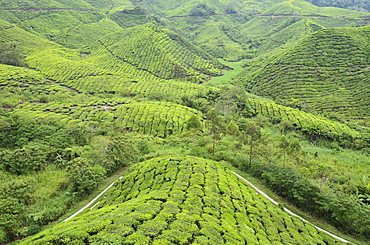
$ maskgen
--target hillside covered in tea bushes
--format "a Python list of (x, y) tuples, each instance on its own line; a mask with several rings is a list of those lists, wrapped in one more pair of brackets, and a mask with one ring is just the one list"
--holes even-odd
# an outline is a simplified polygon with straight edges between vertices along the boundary
[(95, 207), (74, 219), (57, 225), (19, 244), (68, 244), (80, 242), (87, 244), (111, 244), (115, 243), (130, 244), (246, 244), (252, 243), (259, 244), (310, 244), (341, 244), (326, 234), (319, 232), (309, 224), (289, 215), (247, 186), (231, 172), (218, 163), (204, 159), (186, 156), (168, 156), (153, 159), (137, 164), (126, 171), (124, 175)]
[(293, 99), (297, 100), (297, 104), (304, 109), (324, 113), (338, 118), (349, 119), (361, 119), (366, 122), (369, 115), (368, 87), (369, 47), (369, 26), (360, 28), (338, 28), (321, 30), (305, 38), (296, 45), (289, 49), (260, 61), (248, 63), (245, 71), (241, 75), (238, 83), (251, 92), (270, 97), (281, 103), (288, 104)]
[[(62, 0), (13, 1), (1, 0), (0, 8), (0, 243), (43, 244), (304, 244), (338, 244), (342, 242), (283, 211), (285, 205), (317, 225), (357, 244), (368, 244), (370, 237), (370, 142), (368, 86), (369, 50), (369, 13), (344, 8), (322, 7), (301, 0), (225, 1), (200, 1)], [(273, 196), (280, 204), (276, 207), (234, 175), (231, 171), (237, 172)], [(114, 186), (86, 211), (67, 222), (60, 222), (82, 207), (116, 179)]]

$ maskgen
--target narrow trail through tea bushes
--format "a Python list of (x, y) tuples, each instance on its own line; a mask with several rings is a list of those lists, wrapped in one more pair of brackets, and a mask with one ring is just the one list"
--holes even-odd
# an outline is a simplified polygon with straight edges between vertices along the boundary
[[(69, 221), (92, 205), (105, 193), (118, 181), (122, 179), (122, 176), (120, 177), (114, 181), (106, 188), (87, 204), (79, 210), (69, 217), (62, 221), (63, 222)], [(351, 242), (338, 236), (327, 231), (315, 225), (296, 214), (284, 207), (283, 210), (289, 214), (298, 218), (305, 222), (309, 223), (317, 229), (321, 231), (326, 233), (336, 239), (342, 242), (346, 243), (355, 244)], [(242, 180), (251, 187), (256, 190), (256, 192), (262, 195), (275, 205), (278, 207), (279, 203), (273, 199), (250, 182), (238, 174), (233, 171), (232, 172), (232, 173)], [(92, 207), (93, 208), (96, 204)]]
[[(305, 222), (309, 223), (317, 229), (321, 231), (326, 233), (336, 239), (342, 242), (346, 243), (355, 244), (351, 242), (333, 234), (315, 225), (296, 214), (284, 207), (283, 210), (289, 214), (298, 218)], [(236, 173), (232, 171), (235, 175), (241, 179), (250, 186), (254, 189), (256, 190), (256, 192), (264, 196), (265, 197), (275, 205), (277, 206), (280, 204), (274, 200), (265, 193), (259, 189), (250, 182), (241, 176)]]
[(64, 222), (68, 221), (76, 216), (85, 210), (89, 207), (106, 192), (119, 180), (122, 179), (122, 176), (120, 177), (114, 181), (105, 189), (92, 200), (87, 204), (79, 210), (69, 217), (62, 221), (63, 222)]

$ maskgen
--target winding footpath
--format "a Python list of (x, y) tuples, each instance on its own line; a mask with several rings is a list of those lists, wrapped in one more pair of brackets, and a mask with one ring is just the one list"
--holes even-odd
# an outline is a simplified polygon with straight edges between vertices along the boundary
[[(122, 176), (121, 176), (110, 184), (109, 186), (96, 196), (96, 197), (83, 207), (72, 215), (61, 222), (65, 222), (70, 220), (88, 208), (93, 204), (96, 204), (91, 208), (95, 207), (98, 203), (95, 203), (102, 195), (106, 192), (118, 181), (122, 179)], [(313, 226), (317, 229), (325, 233), (342, 242), (346, 243), (355, 244), (351, 242), (327, 231), (311, 223), (288, 209), (284, 207), (283, 210), (289, 214), (293, 216), (297, 217), (303, 221)], [(230, 171), (243, 181), (254, 189), (258, 193), (262, 195), (275, 205), (278, 206), (278, 202), (277, 202), (262, 191), (250, 182), (238, 174), (233, 171)]]
[[(68, 221), (76, 216), (85, 210), (89, 207), (98, 199), (114, 185), (117, 181), (122, 179), (122, 176), (120, 177), (114, 181), (105, 189), (99, 194), (91, 201), (79, 210), (69, 217), (62, 221), (63, 222), (64, 222)], [(96, 204), (93, 206), (94, 207)]]
[[(327, 231), (315, 225), (296, 214), (284, 207), (283, 210), (289, 214), (293, 216), (297, 217), (303, 221), (313, 226), (317, 229), (325, 233), (342, 242), (346, 243), (355, 244), (353, 243)], [(256, 192), (264, 196), (265, 197), (275, 205), (277, 206), (280, 204), (274, 200), (262, 191), (255, 186), (250, 182), (238, 174), (232, 171), (232, 173), (233, 173), (242, 180), (254, 189), (256, 190)]]

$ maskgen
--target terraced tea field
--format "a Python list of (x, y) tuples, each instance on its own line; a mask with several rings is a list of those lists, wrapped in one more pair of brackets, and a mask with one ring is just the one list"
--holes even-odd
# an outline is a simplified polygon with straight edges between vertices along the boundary
[(330, 120), (324, 117), (318, 116), (293, 108), (280, 105), (270, 102), (249, 98), (247, 100), (253, 111), (253, 113), (258, 114), (272, 118), (277, 118), (280, 120), (286, 120), (293, 124), (297, 128), (303, 131), (312, 136), (317, 137), (328, 137), (334, 139), (346, 138), (348, 137), (353, 138), (362, 137), (359, 131), (349, 128), (348, 125), (341, 123), (337, 121)]
[(107, 99), (89, 102), (84, 104), (72, 103), (24, 103), (18, 106), (9, 113), (11, 115), (28, 115), (34, 118), (54, 120), (67, 124), (75, 124), (84, 125), (91, 122), (110, 123), (115, 123), (116, 126), (127, 130), (164, 137), (169, 135), (183, 132), (186, 128), (186, 121), (193, 115), (201, 117), (201, 112), (194, 109), (173, 103), (167, 102), (137, 102), (131, 99), (123, 98), (121, 99)]
[(297, 100), (312, 111), (334, 113), (346, 118), (369, 118), (370, 114), (367, 108), (369, 104), (369, 51), (368, 47), (370, 28), (364, 27), (355, 29), (346, 29), (342, 28), (321, 30), (306, 38), (293, 48), (260, 62), (251, 65), (244, 70), (250, 74), (240, 76), (239, 84), (243, 85), (251, 92), (270, 97), (281, 103), (287, 103), (293, 98)]
[(116, 184), (111, 188), (94, 208), (66, 222), (58, 224), (26, 240), (20, 244), (73, 243), (80, 241), (91, 244), (112, 244), (116, 243), (131, 244), (257, 244), (339, 244), (342, 243), (295, 217), (290, 216), (281, 209), (275, 206), (266, 198), (258, 194), (232, 173), (216, 162), (200, 158), (184, 156), (167, 156), (152, 159), (138, 164), (130, 168)]
[(137, 78), (131, 79), (118, 76), (101, 75), (101, 76), (86, 77), (66, 82), (65, 85), (80, 92), (87, 92), (91, 94), (106, 93), (115, 93), (132, 96), (139, 95), (146, 97), (158, 97), (164, 99), (169, 98), (196, 97), (201, 97), (212, 91), (218, 90), (216, 88), (195, 84), (188, 82), (172, 80), (168, 81), (156, 81), (138, 80)]
[[(224, 66), (202, 50), (192, 45), (178, 35), (168, 30), (162, 30), (153, 24), (147, 24), (138, 27), (130, 28), (106, 36), (98, 41), (96, 45), (92, 47), (92, 53), (97, 52), (101, 54), (104, 52), (117, 60), (131, 65), (139, 70), (143, 70), (161, 79), (167, 79), (182, 78), (191, 76), (208, 75), (214, 76), (221, 75), (220, 69)], [(115, 62), (109, 61), (108, 63), (113, 66)], [(105, 63), (104, 61), (99, 63)]]

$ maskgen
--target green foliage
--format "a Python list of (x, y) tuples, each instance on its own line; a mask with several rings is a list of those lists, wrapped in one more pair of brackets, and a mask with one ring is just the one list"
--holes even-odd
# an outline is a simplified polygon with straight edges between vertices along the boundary
[(199, 119), (200, 118), (195, 115), (194, 115), (190, 117), (189, 118), (186, 122), (186, 126), (188, 130), (194, 129), (197, 130), (201, 129), (202, 125)]
[(368, 222), (368, 215), (366, 215), (366, 209), (362, 207), (358, 199), (350, 195), (342, 194), (340, 196), (334, 195), (326, 195), (321, 192), (320, 189), (314, 186), (308, 181), (291, 169), (284, 169), (274, 164), (263, 165), (259, 164), (253, 164), (250, 171), (253, 175), (261, 179), (276, 192), (301, 208), (311, 212), (326, 219), (339, 227), (348, 231), (367, 236), (369, 227)]
[(75, 48), (82, 50), (96, 41), (96, 39), (106, 35), (110, 33), (122, 30), (122, 28), (116, 23), (107, 18), (105, 18), (97, 22), (85, 24), (85, 23), (78, 24), (64, 29), (53, 38), (54, 41), (63, 45), (70, 48)]
[(240, 133), (238, 125), (233, 121), (229, 121), (231, 122), (227, 125), (226, 129), (228, 132), (229, 133), (233, 135), (239, 135)]
[(368, 118), (368, 112), (365, 108), (367, 103), (366, 88), (367, 81), (368, 51), (364, 45), (368, 39), (368, 27), (348, 29), (341, 28), (320, 30), (305, 38), (296, 45), (281, 53), (277, 53), (263, 61), (252, 64), (245, 69), (249, 74), (245, 78), (240, 77), (240, 82), (250, 91), (273, 98), (282, 103), (288, 104), (292, 98), (297, 99), (302, 109), (329, 114), (336, 114), (340, 117), (357, 118)]
[(23, 61), (24, 55), (22, 48), (15, 42), (9, 42), (2, 44), (0, 47), (0, 63), (9, 65), (18, 66), (24, 66), (24, 65)]
[(62, 11), (51, 11), (47, 14), (40, 14), (18, 24), (22, 28), (36, 34), (54, 41), (54, 37), (58, 37), (63, 29), (69, 29), (79, 25), (87, 24), (97, 22), (102, 19), (102, 16), (96, 13), (89, 11), (84, 12), (73, 10), (68, 10), (66, 9)]
[[(102, 179), (126, 166), (146, 158), (178, 152), (202, 156), (249, 169), (284, 196), (350, 233), (368, 236), (366, 216), (368, 182), (359, 183), (357, 174), (367, 166), (355, 151), (346, 161), (323, 158), (324, 153), (305, 153), (298, 138), (304, 139), (296, 129), (303, 131), (313, 143), (329, 145), (339, 153), (344, 145), (359, 149), (365, 154), (369, 141), (367, 128), (344, 123), (347, 119), (361, 116), (366, 123), (368, 55), (368, 28), (323, 30), (327, 27), (367, 25), (366, 13), (330, 8), (320, 8), (305, 2), (296, 0), (240, 1), (174, 1), (76, 0), (26, 0), (1, 3), (0, 41), (3, 45), (16, 44), (16, 48), (4, 48), (8, 56), (24, 62), (25, 68), (0, 64), (0, 167), (0, 240), (1, 244), (34, 234), (43, 226), (58, 219), (86, 194), (94, 190)], [(337, 243), (308, 225), (289, 217), (247, 188), (221, 165), (207, 160), (191, 157), (172, 156), (150, 160), (132, 167), (100, 203), (73, 222), (59, 225), (53, 230), (37, 235), (36, 243), (71, 244), (89, 243), (94, 244), (170, 244), (175, 243), (228, 244), (258, 243), (265, 244), (333, 244)], [(212, 54), (233, 61), (248, 58), (247, 69), (242, 75), (248, 83), (247, 88), (276, 98), (295, 109), (256, 99), (237, 87), (220, 89), (200, 84), (222, 74), (222, 69), (230, 69), (199, 48), (189, 43), (185, 38)], [(322, 118), (296, 109), (322, 112)], [(347, 113), (339, 113), (333, 105), (347, 109)], [(204, 119), (199, 111), (210, 111)], [(203, 121), (210, 122), (203, 132)], [(277, 127), (286, 135), (280, 138)], [(224, 76), (228, 83), (236, 81)], [(280, 167), (267, 165), (276, 162)], [(297, 82), (299, 86), (288, 87)]]
[(3, 242), (14, 239), (18, 236), (25, 218), (25, 214), (26, 206), (32, 204), (34, 201), (32, 197), (32, 192), (34, 191), (32, 187), (34, 180), (30, 179), (26, 180), (21, 178), (16, 180), (4, 182), (0, 185), (0, 228), (4, 233), (4, 237), (0, 237)]
[(108, 147), (110, 148), (107, 156), (102, 159), (105, 163), (101, 164), (111, 172), (113, 172), (123, 167), (127, 166), (131, 163), (138, 161), (139, 151), (135, 145), (136, 141), (131, 138), (130, 139), (130, 135), (124, 135), (120, 136), (113, 137)]
[[(324, 242), (321, 233), (299, 219), (293, 218), (284, 212), (278, 207), (273, 206), (268, 200), (258, 195), (233, 174), (217, 163), (206, 159), (178, 155), (154, 158), (131, 167), (117, 184), (106, 193), (106, 198), (102, 199), (93, 209), (67, 222), (61, 223), (22, 242), (19, 244), (36, 244), (55, 243), (59, 241), (67, 241), (72, 244), (78, 241), (101, 242), (113, 241), (128, 244), (168, 244), (175, 243), (184, 244), (193, 241), (208, 241), (213, 244), (241, 243), (263, 241), (268, 243), (274, 239), (283, 243), (287, 238), (279, 235), (284, 232), (293, 234), (298, 237), (302, 234), (306, 234), (304, 242)], [(337, 244), (334, 240), (328, 239), (330, 244)], [(289, 241), (293, 242), (295, 238), (288, 236)]]
[(361, 134), (361, 132), (351, 128), (346, 124), (331, 120), (321, 116), (317, 116), (310, 113), (304, 112), (304, 111), (283, 106), (270, 102), (257, 99), (248, 98), (247, 100), (254, 114), (259, 114), (280, 120), (288, 120), (290, 125), (285, 125), (284, 127), (290, 128), (294, 127), (300, 129), (308, 135), (311, 140), (326, 138), (331, 139), (356, 138), (360, 138), (365, 137), (365, 134)]
[(50, 9), (57, 8), (55, 9), (61, 8), (59, 9), (68, 8), (74, 8), (82, 10), (91, 10), (92, 8), (91, 6), (84, 1), (80, 0), (75, 1), (65, 0), (40, 0), (32, 1), (28, 0), (24, 1), (16, 0), (15, 1), (7, 2), (2, 3), (1, 8), (4, 9), (22, 9), (26, 10), (31, 9)]
[(215, 14), (214, 10), (205, 4), (199, 4), (191, 9), (189, 14), (192, 16), (204, 16), (211, 15)]
[(245, 125), (245, 129), (243, 126), (242, 137), (242, 142), (246, 140), (249, 145), (249, 163), (247, 166), (243, 166), (247, 169), (251, 166), (252, 162), (253, 159), (255, 154), (254, 150), (255, 144), (256, 146), (259, 142), (257, 141), (261, 138), (262, 134), (261, 129), (259, 126), (252, 122), (250, 122)]
[(98, 41), (92, 48), (93, 53), (89, 58), (94, 59), (94, 53), (99, 56), (99, 61), (104, 62), (100, 54), (105, 53), (108, 59), (113, 60), (108, 64), (111, 68), (112, 62), (119, 63), (125, 63), (132, 66), (141, 71), (145, 71), (161, 79), (167, 79), (182, 78), (190, 76), (195, 78), (203, 76), (205, 78), (209, 75), (215, 76), (220, 75), (220, 70), (223, 66), (216, 60), (202, 50), (190, 44), (184, 39), (175, 33), (168, 30), (162, 30), (154, 24), (151, 23), (140, 26), (126, 29), (123, 31), (114, 33), (106, 36)]
[(197, 116), (199, 121), (200, 112), (194, 109), (168, 102), (137, 102), (131, 99), (121, 98), (123, 99), (98, 100), (80, 104), (76, 103), (48, 103), (42, 104), (38, 103), (33, 104), (25, 103), (14, 109), (11, 115), (24, 115), (31, 114), (39, 120), (47, 119), (53, 121), (58, 120), (63, 123), (73, 126), (87, 127), (91, 127), (90, 123), (95, 122), (110, 125), (114, 123), (115, 127), (125, 130), (132, 131), (164, 137), (169, 135), (183, 132), (186, 128), (186, 121), (192, 116)]
[(14, 174), (25, 174), (43, 169), (45, 167), (47, 155), (47, 147), (43, 145), (27, 145), (23, 147), (13, 150), (4, 150), (0, 152), (0, 156), (1, 168), (4, 170)]
[(79, 192), (82, 196), (83, 195), (90, 193), (97, 185), (105, 177), (106, 171), (102, 166), (96, 165), (91, 165), (87, 159), (81, 158), (80, 157), (74, 159), (68, 163), (67, 170), (69, 179), (70, 179), (74, 186), (74, 190)]

